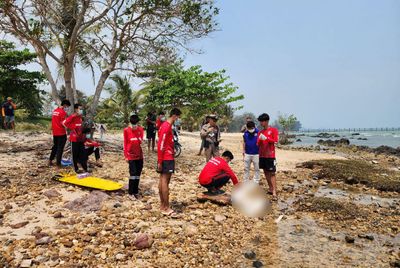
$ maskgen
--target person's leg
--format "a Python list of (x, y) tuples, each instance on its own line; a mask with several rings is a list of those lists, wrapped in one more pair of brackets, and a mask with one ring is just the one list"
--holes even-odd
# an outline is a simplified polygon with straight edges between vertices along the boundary
[(152, 151), (155, 152), (155, 133), (152, 138)]
[(131, 195), (137, 194), (137, 192), (135, 190), (136, 187), (135, 186), (136, 183), (135, 182), (137, 179), (137, 175), (136, 177), (137, 171), (137, 161), (139, 160), (129, 160), (129, 171), (130, 175), (129, 182), (128, 190), (128, 194)]
[(11, 127), (13, 130), (14, 135), (16, 131), (15, 128), (15, 121), (16, 120), (12, 119), (11, 123)]
[(205, 153), (206, 161), (207, 163), (212, 157), (212, 150), (211, 146), (207, 148), (205, 148), (204, 153)]
[(276, 176), (276, 174), (275, 172), (267, 171), (265, 173), (268, 183), (270, 190), (273, 196), (277, 196)]
[(87, 167), (88, 156), (86, 154), (85, 147), (83, 142), (79, 142), (79, 156), (78, 160), (85, 172), (88, 172), (88, 165)]
[(251, 161), (251, 156), (247, 154), (245, 154), (244, 159), (244, 181), (248, 181), (249, 177)]
[(170, 208), (169, 201), (169, 184), (172, 174), (170, 173), (161, 173), (160, 176), (159, 185), (160, 205), (160, 210), (164, 212), (170, 212), (173, 210)]
[(59, 136), (58, 139), (57, 146), (56, 163), (58, 167), (61, 167), (61, 162), (64, 149), (67, 140), (67, 136), (65, 135), (61, 136)]
[(228, 175), (224, 174), (222, 175), (221, 175), (213, 179), (213, 183), (216, 189), (218, 190), (224, 186), (229, 182), (231, 178)]
[(96, 161), (99, 161), (100, 159), (100, 151), (98, 147), (94, 148), (95, 157)]
[(253, 179), (255, 183), (259, 184), (260, 182), (260, 176), (259, 159), (259, 155), (253, 155), (254, 174), (254, 178)]
[(57, 136), (53, 136), (53, 145), (51, 149), (51, 153), (49, 159), (49, 164), (50, 166), (53, 165), (53, 161), (55, 158), (57, 153), (58, 147), (58, 138)]
[(75, 171), (76, 173), (79, 169), (78, 165), (79, 157), (79, 149), (80, 151), (79, 144), (76, 142), (71, 142), (71, 146), (72, 156), (73, 163)]
[(204, 142), (205, 142), (203, 138), (201, 140), (201, 144), (200, 149), (198, 155), (200, 156), (201, 155), (204, 148)]

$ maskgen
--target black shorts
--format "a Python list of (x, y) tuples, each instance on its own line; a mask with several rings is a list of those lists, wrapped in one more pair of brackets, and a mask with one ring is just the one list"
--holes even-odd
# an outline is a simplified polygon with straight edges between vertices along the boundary
[(175, 169), (175, 161), (173, 160), (164, 160), (163, 162), (162, 160), (161, 171), (160, 173), (165, 174), (170, 174), (174, 173)]
[(154, 128), (148, 128), (146, 131), (146, 137), (148, 140), (152, 140), (155, 139), (156, 135), (156, 129)]
[(260, 156), (259, 161), (259, 168), (270, 172), (276, 172), (276, 159), (274, 158), (261, 158)]
[(141, 176), (142, 171), (143, 167), (143, 159), (138, 159), (140, 160), (129, 160), (129, 170), (130, 176)]

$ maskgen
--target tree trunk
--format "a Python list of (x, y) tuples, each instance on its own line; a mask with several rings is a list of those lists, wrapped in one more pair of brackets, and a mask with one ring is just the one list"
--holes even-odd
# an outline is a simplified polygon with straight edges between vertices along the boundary
[(72, 89), (74, 100), (77, 102), (79, 102), (76, 86), (75, 73), (74, 69), (72, 69), (72, 74), (71, 78), (72, 82)]
[(72, 58), (70, 56), (66, 56), (65, 58), (64, 67), (64, 81), (65, 85), (66, 99), (68, 99), (71, 103), (72, 105), (75, 104), (74, 96), (72, 86), (72, 79), (73, 65), (70, 58)]
[(59, 104), (60, 106), (61, 102), (57, 89), (57, 86), (52, 76), (51, 72), (47, 63), (45, 57), (41, 51), (38, 47), (34, 47), (39, 59), (40, 64), (49, 82), (51, 87), (51, 91), (50, 94), (54, 102), (56, 102), (58, 106)]
[(96, 112), (97, 106), (98, 106), (102, 90), (106, 81), (108, 78), (111, 72), (110, 73), (109, 69), (105, 69), (107, 70), (103, 71), (98, 81), (96, 88), (95, 93), (93, 97), (93, 101), (88, 111), (88, 114), (92, 116), (94, 116)]

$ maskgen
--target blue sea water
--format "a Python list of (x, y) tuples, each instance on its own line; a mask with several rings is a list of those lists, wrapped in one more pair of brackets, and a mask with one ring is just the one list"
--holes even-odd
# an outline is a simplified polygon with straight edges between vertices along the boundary
[[(395, 148), (400, 147), (400, 131), (393, 131), (389, 132), (383, 131), (373, 131), (369, 132), (358, 132), (361, 135), (352, 135), (357, 132), (333, 132), (329, 134), (336, 134), (341, 137), (333, 137), (329, 139), (336, 140), (342, 138), (346, 138), (350, 140), (350, 145), (367, 146), (373, 148), (375, 148), (383, 145), (388, 146)], [(328, 140), (324, 138), (320, 138), (310, 137), (318, 134), (320, 132), (296, 132), (296, 140), (301, 138), (301, 142), (295, 141), (291, 146), (306, 146), (317, 145), (319, 139)], [(368, 139), (366, 140), (360, 140), (362, 139)], [(304, 134), (304, 136), (300, 135)]]

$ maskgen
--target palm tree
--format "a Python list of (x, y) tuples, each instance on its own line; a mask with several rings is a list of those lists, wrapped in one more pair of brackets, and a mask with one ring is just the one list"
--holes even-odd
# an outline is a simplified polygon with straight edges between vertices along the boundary
[(110, 97), (104, 100), (98, 113), (101, 114), (110, 116), (111, 114), (118, 118), (122, 118), (123, 122), (128, 125), (129, 121), (129, 118), (132, 113), (137, 113), (139, 109), (142, 105), (144, 100), (144, 95), (146, 91), (142, 89), (140, 90), (134, 91), (131, 87), (129, 80), (126, 76), (115, 75), (109, 78), (114, 82), (114, 85), (110, 85), (106, 86), (105, 90), (110, 93)]

